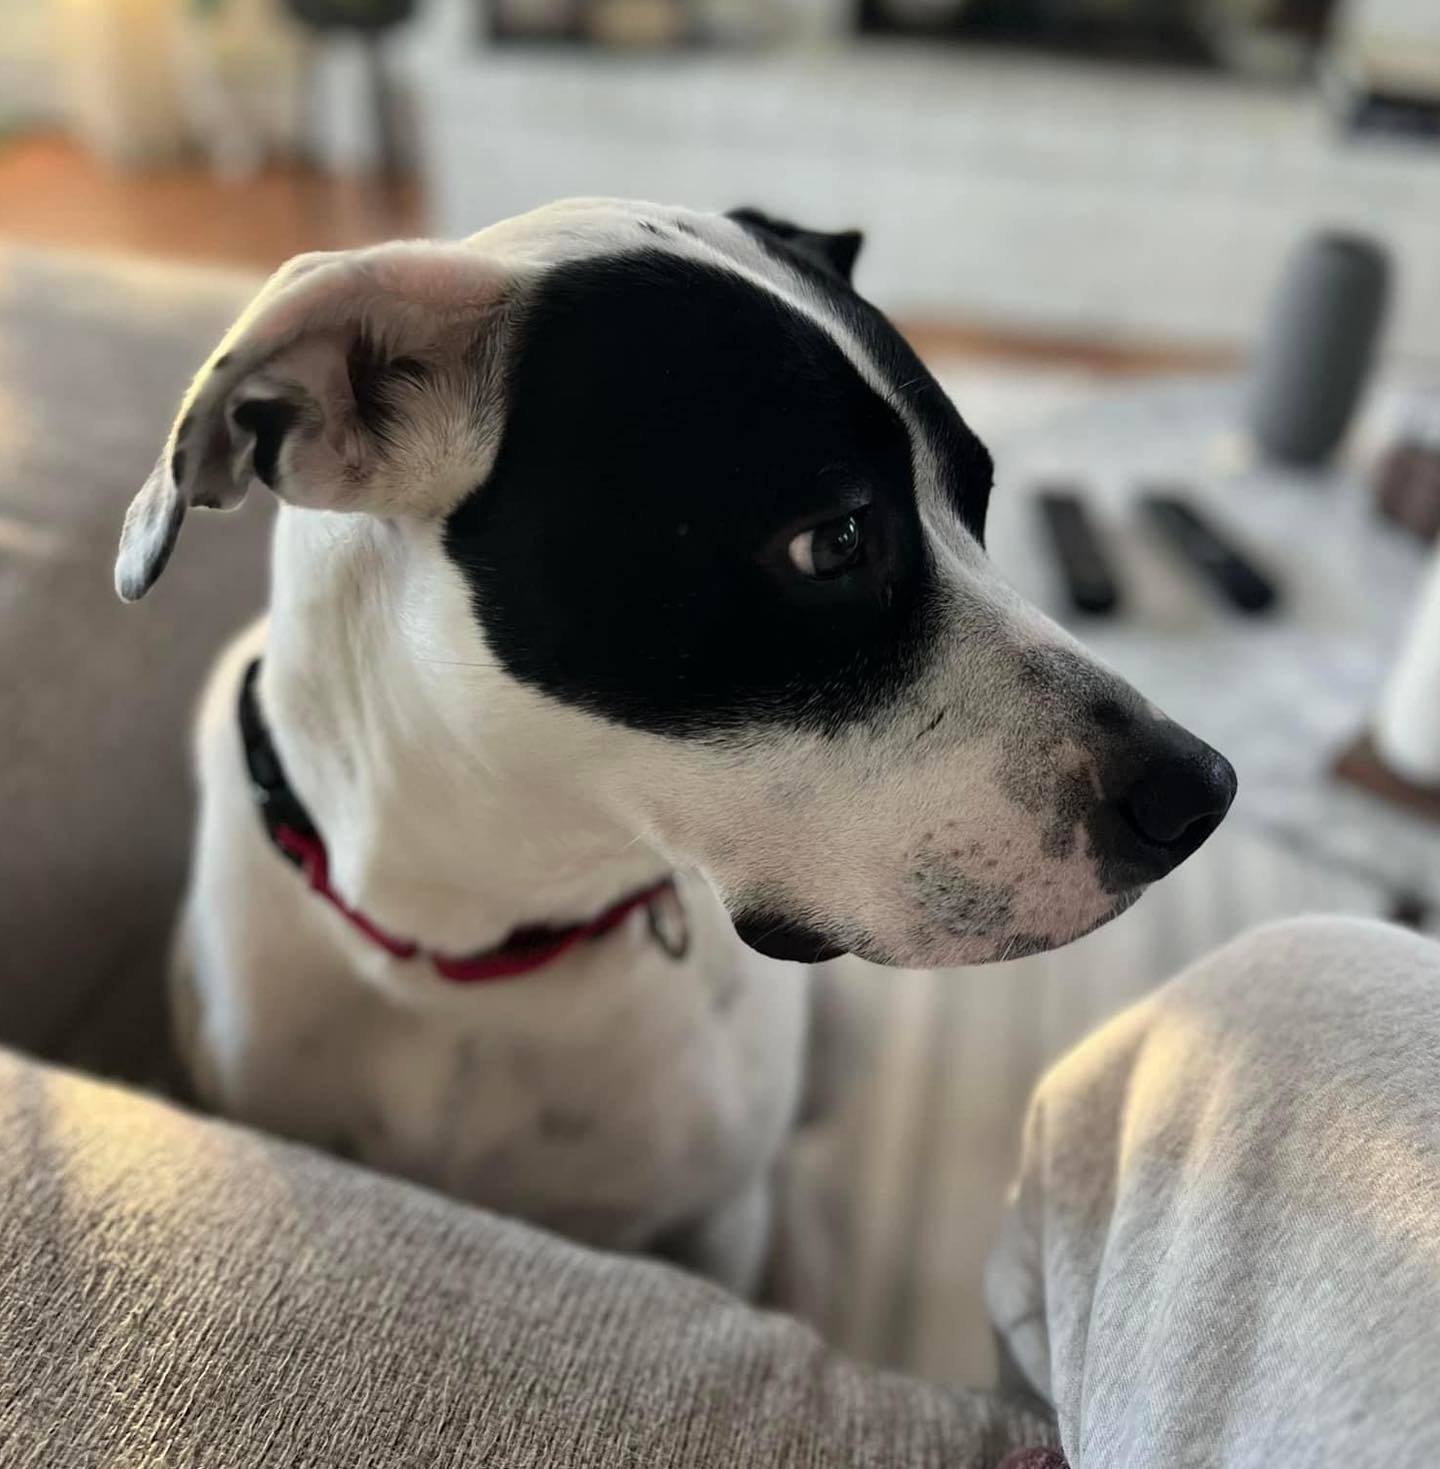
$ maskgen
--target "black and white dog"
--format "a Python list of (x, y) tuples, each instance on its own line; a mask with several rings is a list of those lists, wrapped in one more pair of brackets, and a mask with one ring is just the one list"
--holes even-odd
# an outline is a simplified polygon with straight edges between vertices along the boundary
[(203, 814), (176, 962), (179, 1028), (202, 1095), (216, 1107), (611, 1248), (665, 1247), (740, 1289), (753, 1282), (766, 1238), (768, 1173), (796, 1108), (805, 1012), (804, 962), (850, 953), (883, 963), (926, 967), (998, 960), (1060, 945), (1110, 919), (1199, 846), (1228, 809), (1236, 782), (1224, 758), (1163, 717), (1004, 585), (981, 549), (992, 461), (902, 338), (848, 284), (860, 237), (813, 235), (745, 211), (730, 217), (636, 203), (580, 199), (502, 223), (459, 244), (415, 242), (294, 259), (267, 284), (194, 380), (158, 465), (127, 514), (116, 570), (120, 596), (138, 599), (160, 575), (189, 506), (232, 507), (258, 482), (279, 496), (270, 614), (223, 656), (206, 696), (198, 741)]

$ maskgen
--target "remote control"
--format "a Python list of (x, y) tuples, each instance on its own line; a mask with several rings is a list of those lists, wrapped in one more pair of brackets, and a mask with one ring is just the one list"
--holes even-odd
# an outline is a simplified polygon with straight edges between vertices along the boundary
[(1058, 561), (1070, 601), (1077, 610), (1090, 614), (1105, 614), (1113, 611), (1119, 603), (1119, 588), (1104, 547), (1100, 541), (1087, 506), (1074, 491), (1058, 488), (1039, 492), (1037, 504), (1054, 553)]
[(1256, 614), (1269, 610), (1278, 599), (1275, 583), (1267, 577), (1186, 500), (1177, 495), (1165, 493), (1145, 493), (1140, 501), (1144, 511), (1170, 546), (1226, 600), (1243, 613)]

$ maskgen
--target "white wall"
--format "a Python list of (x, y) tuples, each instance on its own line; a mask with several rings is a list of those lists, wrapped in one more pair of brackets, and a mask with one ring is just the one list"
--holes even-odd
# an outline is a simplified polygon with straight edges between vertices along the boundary
[(1315, 96), (1215, 79), (938, 50), (857, 47), (825, 53), (627, 58), (529, 52), (452, 55), (415, 78), (435, 232), (457, 236), (556, 196), (604, 192), (717, 208), (752, 202), (820, 227), (862, 226), (870, 235), (859, 273), (862, 288), (893, 312), (1050, 330), (1242, 344), (1256, 338), (1286, 255), (1307, 232), (1336, 225), (1379, 235), (1397, 260), (1399, 289), (1390, 341), (1412, 355), (1440, 357), (1440, 149), (1341, 138)]

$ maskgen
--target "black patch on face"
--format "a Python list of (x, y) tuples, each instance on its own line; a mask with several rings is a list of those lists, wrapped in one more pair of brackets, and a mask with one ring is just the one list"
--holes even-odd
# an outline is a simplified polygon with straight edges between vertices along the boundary
[[(862, 378), (828, 334), (766, 291), (714, 267), (649, 251), (562, 266), (545, 278), (520, 324), (509, 367), (509, 410), (493, 471), (446, 523), (445, 548), (465, 575), (488, 641), (512, 677), (620, 723), (664, 734), (701, 735), (764, 721), (829, 731), (881, 712), (910, 687), (931, 652), (934, 587), (916, 509), (909, 436), (899, 416)], [(786, 549), (796, 532), (853, 512), (863, 519), (864, 555), (855, 569), (829, 580), (809, 580), (793, 567)]]
[(771, 254), (805, 276), (864, 347), (888, 383), (909, 406), (930, 445), (940, 472), (942, 486), (965, 527), (983, 546), (986, 515), (993, 478), (993, 462), (987, 449), (966, 425), (943, 390), (906, 341), (882, 313), (851, 289), (832, 269), (814, 259), (812, 251), (800, 250), (775, 232), (774, 221), (756, 222), (751, 211), (738, 211), (730, 216)]
[(255, 438), (253, 464), (256, 475), (267, 487), (273, 489), (276, 481), (279, 451), (285, 435), (299, 416), (297, 405), (283, 399), (250, 399), (235, 409), (233, 418), (239, 427), (253, 434)]
[(178, 485), (183, 484), (187, 461), (186, 450), (177, 447), (172, 456), (171, 468), (174, 481)]

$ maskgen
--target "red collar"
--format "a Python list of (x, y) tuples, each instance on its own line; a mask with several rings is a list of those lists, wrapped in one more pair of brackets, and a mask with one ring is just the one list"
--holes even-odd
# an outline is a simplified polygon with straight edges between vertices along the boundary
[(676, 898), (675, 882), (671, 876), (624, 897), (589, 921), (558, 928), (535, 926), (516, 929), (499, 947), (469, 955), (451, 956), (427, 950), (414, 941), (396, 937), (344, 902), (330, 884), (327, 848), (316, 826), (288, 783), (260, 711), (256, 690), (259, 660), (248, 667), (242, 683), (238, 713), (243, 745), (252, 788), (266, 832), (277, 849), (302, 872), (312, 891), (331, 905), (354, 929), (396, 959), (426, 958), (439, 976), (451, 982), (470, 984), (513, 978), (541, 969), (580, 945), (610, 933), (638, 909), (647, 909), (652, 935), (673, 958), (682, 957), (689, 941), (682, 922), (667, 933), (659, 911), (666, 898)]

